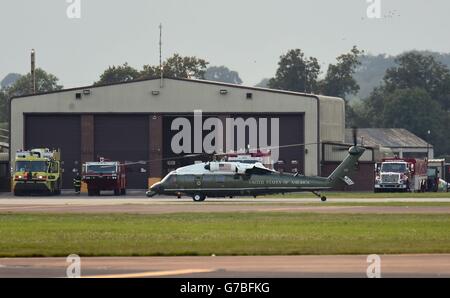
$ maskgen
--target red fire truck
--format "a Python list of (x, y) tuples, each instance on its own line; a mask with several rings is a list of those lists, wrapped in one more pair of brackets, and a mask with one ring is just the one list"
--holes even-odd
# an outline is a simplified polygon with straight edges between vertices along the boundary
[(126, 195), (126, 179), (125, 166), (119, 162), (115, 161), (107, 161), (101, 157), (99, 162), (88, 162), (83, 164), (82, 181), (87, 184), (88, 194), (90, 196), (99, 196), (101, 191), (114, 191), (114, 195)]
[(394, 191), (400, 192), (419, 191), (425, 191), (427, 179), (427, 165), (425, 160), (409, 158), (388, 158), (382, 160), (381, 164), (377, 164), (375, 179), (374, 190), (375, 192)]

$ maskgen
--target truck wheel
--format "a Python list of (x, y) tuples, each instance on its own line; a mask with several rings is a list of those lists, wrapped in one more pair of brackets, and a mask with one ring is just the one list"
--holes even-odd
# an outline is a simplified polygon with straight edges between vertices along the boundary
[(201, 202), (205, 200), (206, 198), (206, 196), (202, 194), (196, 193), (198, 194), (194, 194), (193, 197), (193, 201), (196, 202)]
[(61, 195), (61, 189), (57, 188), (56, 190), (55, 188), (54, 195)]
[(60, 195), (61, 193), (61, 184), (59, 178), (54, 185), (55, 188), (53, 194), (56, 195)]

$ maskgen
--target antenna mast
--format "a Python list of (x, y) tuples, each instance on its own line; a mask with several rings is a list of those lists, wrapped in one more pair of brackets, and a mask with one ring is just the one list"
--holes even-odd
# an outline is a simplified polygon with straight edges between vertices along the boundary
[(159, 28), (160, 32), (159, 43), (159, 51), (160, 69), (160, 88), (163, 88), (163, 81), (164, 75), (163, 71), (162, 56), (162, 25), (160, 22)]
[(35, 51), (33, 48), (31, 51), (31, 81), (32, 87), (31, 85), (32, 93), (35, 94), (36, 94), (36, 82), (35, 65)]

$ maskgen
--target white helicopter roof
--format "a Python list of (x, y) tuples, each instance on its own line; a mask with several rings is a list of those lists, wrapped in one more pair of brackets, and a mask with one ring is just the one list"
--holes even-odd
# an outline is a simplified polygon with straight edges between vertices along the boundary
[[(238, 173), (242, 174), (249, 170), (256, 168), (264, 171), (271, 172), (276, 172), (276, 171), (269, 169), (259, 162), (253, 163), (252, 164), (237, 162), (231, 162), (222, 161), (218, 162), (204, 162), (178, 168), (172, 173), (181, 174), (192, 174), (196, 175), (209, 174), (213, 174), (232, 175)], [(216, 170), (211, 170), (212, 168), (216, 168)], [(206, 166), (209, 165), (210, 169)]]
[(106, 162), (86, 162), (85, 164), (89, 166), (95, 166), (99, 165), (104, 166), (114, 166), (118, 164), (118, 162), (112, 162), (108, 161)]

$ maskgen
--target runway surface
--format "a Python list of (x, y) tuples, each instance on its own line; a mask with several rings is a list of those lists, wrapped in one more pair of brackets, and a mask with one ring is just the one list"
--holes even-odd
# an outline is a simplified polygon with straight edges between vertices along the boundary
[[(210, 277), (239, 278), (249, 277), (256, 278), (283, 277), (367, 277), (367, 269), (370, 264), (367, 260), (367, 256), (357, 255), (349, 256), (336, 255), (338, 256), (253, 256), (167, 257), (115, 257), (93, 258), (81, 258), (81, 277), (100, 278), (110, 277), (115, 278), (170, 277), (182, 277), (205, 278)], [(450, 254), (442, 255), (381, 255), (381, 277), (450, 277)], [(19, 258), (15, 259), (0, 259), (0, 277), (65, 277), (68, 264), (65, 258)]]
[[(197, 203), (189, 199), (156, 198), (150, 199), (133, 196), (128, 196), (124, 198), (107, 197), (92, 199), (87, 197), (65, 196), (60, 198), (50, 198), (46, 197), (26, 198), (21, 199), (4, 197), (0, 197), (0, 213), (92, 213), (120, 213), (143, 214), (161, 214), (191, 212), (305, 212), (332, 213), (391, 213), (395, 214), (402, 213), (429, 213), (450, 214), (450, 206), (364, 206), (364, 203), (403, 203), (426, 202), (434, 203), (445, 202), (450, 203), (450, 198), (409, 198), (387, 199), (370, 199), (358, 198), (347, 199), (343, 198), (335, 199), (330, 199), (322, 204), (318, 199), (310, 198), (281, 198), (277, 199), (263, 198), (209, 199), (205, 202)], [(332, 203), (351, 203), (355, 206), (338, 206)], [(317, 203), (317, 205), (307, 205), (311, 203)]]

